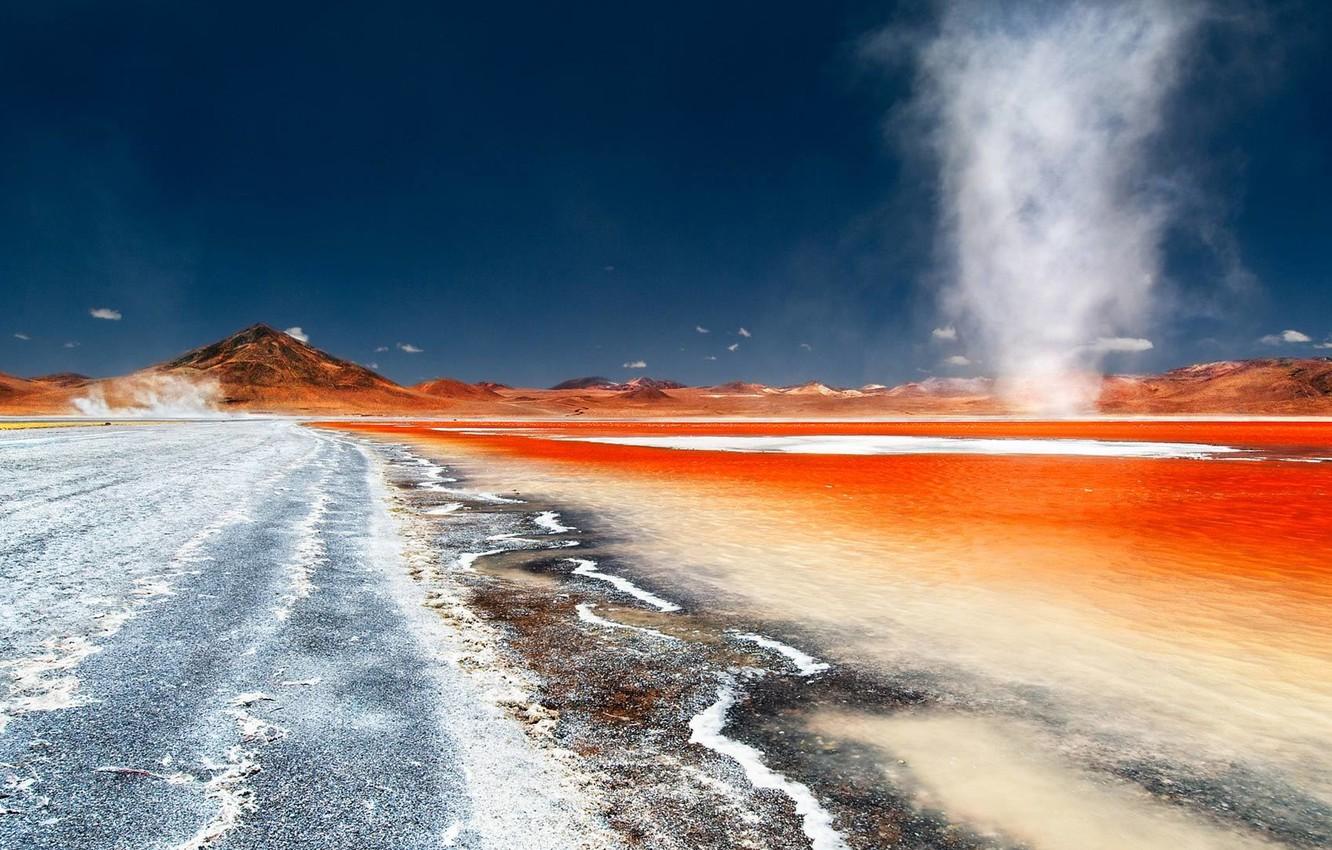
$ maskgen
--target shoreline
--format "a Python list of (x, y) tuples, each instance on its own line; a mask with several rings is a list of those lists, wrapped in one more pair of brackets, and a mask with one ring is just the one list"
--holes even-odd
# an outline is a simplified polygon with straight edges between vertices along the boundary
[[(420, 449), (377, 439), (380, 454), (398, 455), (381, 463), (407, 547), (412, 579), (429, 608), (466, 648), (451, 660), (485, 686), (492, 701), (521, 725), (530, 740), (576, 774), (608, 825), (631, 846), (641, 843), (661, 849), (744, 846), (841, 848), (877, 846), (844, 839), (833, 825), (849, 817), (825, 808), (806, 775), (790, 776), (768, 764), (769, 755), (749, 742), (751, 691), (787, 679), (804, 683), (824, 673), (827, 667), (797, 647), (756, 632), (760, 624), (717, 622), (645, 587), (598, 559), (596, 541), (559, 507), (528, 499), (497, 502), (490, 493), (468, 500), (461, 481), (444, 493), (432, 485), (441, 478), (439, 458), (411, 459)], [(432, 514), (439, 499), (465, 507)], [(735, 683), (721, 701), (727, 680)]]

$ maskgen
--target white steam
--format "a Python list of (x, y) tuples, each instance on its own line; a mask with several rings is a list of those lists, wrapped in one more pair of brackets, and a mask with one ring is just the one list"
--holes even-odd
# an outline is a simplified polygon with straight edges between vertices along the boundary
[(943, 306), (996, 371), (1002, 387), (1031, 406), (1053, 412), (1072, 412), (1094, 403), (1097, 386), (1093, 374), (1106, 351), (1143, 351), (1151, 346), (1136, 333), (1148, 318), (1152, 290), (1162, 273), (1162, 242), (1172, 211), (1167, 197), (1150, 175), (1149, 144), (1162, 128), (1165, 101), (1178, 77), (1181, 56), (1203, 9), (1194, 2), (1086, 2), (1063, 4), (952, 4), (937, 34), (916, 52), (920, 88), (915, 105), (931, 126), (930, 149), (939, 162), (944, 234), (951, 270)]
[(194, 418), (218, 416), (219, 412), (215, 405), (220, 390), (217, 382), (211, 379), (191, 379), (170, 375), (153, 375), (119, 379), (106, 385), (94, 384), (87, 393), (71, 402), (81, 415), (92, 417), (141, 418)]

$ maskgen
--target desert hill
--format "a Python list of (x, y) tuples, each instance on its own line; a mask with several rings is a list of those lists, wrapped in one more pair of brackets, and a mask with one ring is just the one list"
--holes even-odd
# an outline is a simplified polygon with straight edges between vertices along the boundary
[(413, 385), (410, 389), (418, 393), (445, 399), (497, 399), (502, 396), (495, 390), (503, 386), (486, 383), (471, 384), (451, 378), (436, 378)]
[(64, 372), (35, 377), (29, 380), (40, 383), (64, 387), (72, 387), (83, 386), (94, 380), (88, 376), (71, 372)]
[(1332, 414), (1332, 360), (1325, 358), (1302, 359), (1281, 358), (1238, 361), (1224, 361), (1188, 366), (1153, 376), (1109, 376), (1103, 382), (1099, 406), (1105, 413), (1162, 413)]

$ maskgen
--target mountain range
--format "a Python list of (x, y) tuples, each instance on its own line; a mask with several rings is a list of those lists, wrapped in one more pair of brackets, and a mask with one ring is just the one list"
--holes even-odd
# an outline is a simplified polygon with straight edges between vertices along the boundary
[[(596, 417), (682, 416), (821, 417), (877, 417), (899, 415), (989, 415), (1015, 412), (997, 394), (989, 378), (932, 378), (891, 387), (873, 384), (853, 389), (813, 382), (784, 388), (740, 381), (698, 388), (644, 376), (621, 382), (598, 376), (571, 379), (548, 389), (516, 388), (493, 382), (470, 383), (443, 377), (404, 387), (361, 365), (340, 359), (267, 325), (258, 324), (176, 358), (121, 377), (94, 379), (69, 372), (26, 379), (0, 373), (0, 413), (13, 415), (112, 414), (133, 410), (172, 412), (241, 411), (320, 415), (410, 414), (502, 418), (583, 416)], [(1148, 376), (1111, 375), (1102, 379), (1097, 409), (1106, 414), (1163, 414), (1332, 415), (1332, 359), (1273, 358), (1206, 363)]]

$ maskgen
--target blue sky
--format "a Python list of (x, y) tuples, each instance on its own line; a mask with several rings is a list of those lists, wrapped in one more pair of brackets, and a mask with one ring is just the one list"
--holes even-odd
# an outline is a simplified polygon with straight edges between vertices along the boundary
[[(303, 328), (314, 344), (406, 383), (440, 375), (542, 386), (574, 375), (647, 373), (700, 384), (744, 378), (769, 382), (892, 383), (932, 374), (972, 374), (945, 362), (951, 350), (930, 331), (947, 323), (938, 306), (938, 174), (903, 148), (894, 120), (913, 93), (911, 72), (867, 60), (864, 45), (878, 31), (930, 25), (931, 7), (865, 3), (479, 4), (52, 3), (9, 4), (0, 32), (0, 371), (28, 375), (70, 370), (105, 376), (144, 366), (258, 321)], [(1111, 354), (1107, 368), (1141, 372), (1226, 357), (1330, 353), (1313, 348), (1332, 334), (1332, 73), (1326, 69), (1332, 13), (1313, 2), (1208, 31), (1175, 98), (1157, 154), (1173, 175), (1184, 161), (1213, 231), (1172, 234), (1148, 352)], [(1242, 270), (1243, 287), (1225, 286), (1221, 267)]]

